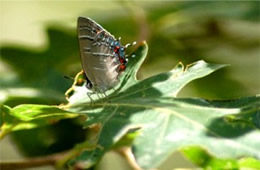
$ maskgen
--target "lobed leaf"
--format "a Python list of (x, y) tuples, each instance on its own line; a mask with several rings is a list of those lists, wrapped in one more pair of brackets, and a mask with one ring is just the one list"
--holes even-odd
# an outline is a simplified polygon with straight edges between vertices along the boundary
[[(259, 96), (238, 99), (230, 101), (209, 101), (201, 99), (183, 98), (175, 98), (179, 91), (188, 83), (193, 80), (207, 75), (226, 65), (210, 64), (203, 61), (199, 61), (185, 67), (180, 63), (171, 71), (157, 75), (141, 81), (136, 80), (136, 71), (142, 63), (147, 52), (147, 47), (145, 43), (137, 51), (135, 60), (130, 61), (131, 66), (122, 77), (122, 80), (119, 88), (103, 101), (97, 100), (91, 104), (84, 93), (76, 91), (69, 97), (69, 104), (65, 107), (69, 111), (88, 115), (88, 119), (85, 124), (86, 127), (97, 125), (101, 128), (96, 138), (96, 147), (84, 151), (77, 157), (71, 163), (84, 168), (90, 167), (97, 163), (106, 151), (115, 145), (125, 134), (134, 129), (138, 129), (140, 135), (135, 137), (132, 148), (137, 161), (142, 168), (146, 169), (158, 167), (165, 159), (175, 151), (185, 146), (192, 145), (197, 145), (202, 146), (218, 157), (234, 159), (243, 156), (250, 156), (260, 158), (258, 146), (260, 142), (260, 134), (258, 129), (251, 124), (245, 123), (228, 121), (229, 116), (246, 115), (250, 115), (250, 117), (259, 113)], [(83, 100), (75, 100), (77, 95), (82, 97)], [(84, 86), (78, 86), (74, 88), (80, 88)]]

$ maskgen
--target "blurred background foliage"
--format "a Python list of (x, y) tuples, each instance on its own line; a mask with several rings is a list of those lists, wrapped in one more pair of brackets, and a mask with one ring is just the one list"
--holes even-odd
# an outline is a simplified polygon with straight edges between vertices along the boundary
[[(76, 28), (76, 21), (78, 16), (87, 16), (92, 18), (117, 37), (122, 37), (121, 43), (125, 44), (129, 42), (146, 40), (149, 46), (148, 56), (138, 74), (138, 78), (142, 79), (172, 69), (179, 61), (188, 64), (202, 59), (211, 63), (230, 64), (230, 67), (221, 70), (205, 78), (192, 82), (180, 93), (179, 97), (197, 97), (209, 99), (228, 99), (259, 94), (260, 82), (259, 78), (260, 68), (260, 1), (177, 1), (173, 2), (167, 1), (104, 1), (100, 2), (90, 1), (0, 1), (0, 40), (1, 46), (0, 77), (0, 103), (6, 104), (12, 107), (23, 103), (58, 104), (66, 102), (64, 95), (65, 91), (71, 86), (72, 81), (65, 79), (64, 75), (74, 77), (81, 69)], [(70, 148), (75, 143), (82, 140), (82, 134), (86, 134), (78, 126), (78, 120), (71, 121), (67, 121), (48, 127), (43, 127), (31, 130), (14, 132), (13, 136), (20, 149), (29, 151), (25, 154), (30, 156), (47, 154)], [(75, 133), (56, 127), (65, 127), (66, 122), (70, 126), (75, 126)], [(63, 139), (72, 138), (70, 134), (76, 135), (75, 141), (68, 141)], [(50, 137), (47, 135), (64, 133), (60, 136)], [(8, 146), (9, 140), (4, 140), (0, 142)], [(1, 158), (6, 159), (14, 157), (6, 155)], [(64, 143), (59, 149), (54, 146)], [(33, 152), (38, 148), (42, 153)], [(38, 136), (41, 142), (36, 142)], [(29, 146), (35, 148), (28, 150)], [(28, 138), (35, 135), (36, 138)], [(48, 140), (44, 142), (43, 138)]]

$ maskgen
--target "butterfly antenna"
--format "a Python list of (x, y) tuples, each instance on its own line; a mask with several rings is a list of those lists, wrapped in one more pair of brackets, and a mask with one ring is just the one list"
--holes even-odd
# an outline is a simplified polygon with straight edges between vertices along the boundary
[(126, 44), (125, 47), (125, 48), (129, 48), (128, 47), (136, 45), (136, 41), (134, 41), (134, 42)]
[[(134, 41), (134, 42), (126, 44), (124, 47), (126, 49), (131, 46), (132, 46), (136, 45), (136, 41)], [(127, 58), (130, 56), (128, 55), (124, 56)]]
[(75, 78), (64, 75), (65, 80), (66, 79), (73, 80), (74, 82), (74, 79)]

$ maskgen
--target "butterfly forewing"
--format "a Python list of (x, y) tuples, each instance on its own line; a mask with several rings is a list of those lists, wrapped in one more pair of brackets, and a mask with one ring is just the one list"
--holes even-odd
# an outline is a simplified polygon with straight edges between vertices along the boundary
[(113, 49), (111, 45), (114, 41), (116, 41), (114, 37), (108, 32), (99, 25), (89, 18), (79, 17), (78, 20), (78, 36), (80, 48), (81, 57), (81, 61), (83, 69), (87, 77), (93, 85), (93, 90), (100, 92), (104, 92), (109, 89), (115, 86), (118, 82), (119, 71), (118, 70), (119, 64), (120, 66), (119, 58), (113, 54)]

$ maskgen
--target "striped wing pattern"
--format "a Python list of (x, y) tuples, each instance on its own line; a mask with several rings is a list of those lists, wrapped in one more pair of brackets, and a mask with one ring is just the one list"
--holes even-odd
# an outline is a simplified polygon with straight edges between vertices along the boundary
[(118, 77), (120, 73), (118, 68), (120, 64), (119, 59), (115, 54), (113, 54), (114, 50), (112, 47), (113, 42), (116, 42), (115, 38), (98, 24), (89, 18), (79, 17), (78, 20), (78, 36), (80, 48), (81, 61), (84, 72), (87, 77), (93, 86), (92, 90), (98, 92), (104, 92), (109, 89), (115, 86), (119, 82)]

